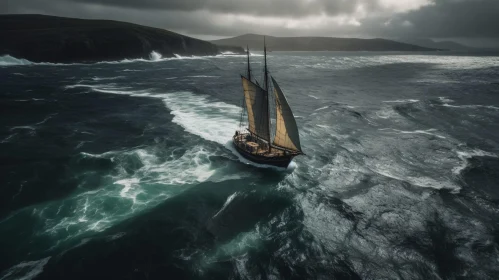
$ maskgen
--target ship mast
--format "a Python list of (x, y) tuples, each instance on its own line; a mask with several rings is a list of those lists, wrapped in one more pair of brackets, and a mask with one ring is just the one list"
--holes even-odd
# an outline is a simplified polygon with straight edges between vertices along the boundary
[(265, 37), (264, 35), (264, 65), (265, 63), (264, 70), (264, 83), (267, 99), (267, 119), (268, 123), (269, 131), (268, 145), (269, 153), (271, 153), (271, 125), (270, 114), (269, 85), (268, 78), (267, 59), (267, 55)]
[(251, 75), (250, 60), (250, 54), (248, 44), (247, 47), (247, 64), (248, 70), (247, 68), (248, 74), (248, 80), (251, 81)]

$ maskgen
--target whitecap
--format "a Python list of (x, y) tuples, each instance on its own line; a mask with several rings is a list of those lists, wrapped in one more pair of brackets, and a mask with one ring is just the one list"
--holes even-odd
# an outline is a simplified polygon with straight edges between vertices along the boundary
[(193, 76), (187, 76), (185, 77), (198, 78), (218, 78), (221, 76), (217, 76), (203, 75), (197, 75)]
[(389, 128), (385, 128), (383, 129), (379, 129), (380, 131), (389, 130), (394, 131), (392, 132), (397, 132), (401, 134), (422, 134), (434, 136), (442, 139), (446, 139), (446, 137), (433, 133), (431, 132), (438, 131), (435, 129), (421, 130), (407, 131)]
[(22, 262), (12, 267), (5, 271), (0, 280), (9, 279), (13, 279), (26, 280), (33, 279), (43, 272), (43, 267), (47, 264), (51, 257), (47, 257), (42, 259), (34, 261), (30, 261)]
[(314, 110), (315, 111), (319, 111), (329, 108), (329, 106), (325, 106)]
[(110, 80), (114, 80), (126, 78), (123, 76), (117, 76), (115, 77), (94, 77), (91, 79), (95, 81)]
[[(34, 63), (30, 61), (25, 59), (20, 59), (13, 57), (9, 55), (3, 55), (5, 56), (0, 56), (0, 66), (12, 66), (27, 65), (31, 65)], [(23, 74), (17, 73), (15, 73), (21, 75)]]
[(450, 103), (454, 102), (454, 100), (444, 97), (439, 97), (439, 99), (441, 102)]
[(179, 92), (159, 94), (152, 94), (147, 91), (135, 91), (121, 90), (118, 88), (105, 89), (97, 86), (79, 84), (77, 85), (67, 86), (67, 88), (82, 87), (88, 87), (97, 92), (127, 95), (137, 97), (157, 98), (163, 100), (164, 104), (169, 108), (174, 116), (172, 122), (177, 124), (184, 128), (186, 132), (199, 136), (206, 140), (214, 142), (223, 145), (239, 158), (241, 162), (261, 168), (270, 168), (281, 171), (293, 171), (291, 163), (287, 168), (283, 168), (262, 164), (257, 164), (250, 161), (241, 156), (234, 148), (231, 140), (234, 133), (239, 127), (239, 121), (241, 109), (240, 107), (222, 102), (211, 101), (207, 97), (196, 95), (190, 92)]
[(494, 106), (490, 105), (456, 105), (444, 104), (440, 106), (455, 108), (471, 108), (473, 109), (482, 108), (495, 110), (499, 110), (499, 107)]
[(498, 158), (498, 155), (492, 153), (477, 149), (473, 149), (475, 150), (467, 151), (457, 151), (457, 153), (458, 157), (462, 160), (462, 164), (453, 168), (452, 172), (456, 175), (460, 175), (460, 173), (468, 167), (469, 163), (468, 159), (475, 157), (489, 157)]
[(388, 103), (415, 103), (420, 101), (416, 99), (403, 99), (401, 100), (395, 100), (383, 101), (381, 102)]
[(222, 207), (213, 217), (214, 218), (216, 218), (219, 214), (225, 210), (225, 209), (232, 201), (238, 194), (238, 192), (236, 192), (234, 193), (228, 197), (226, 201)]

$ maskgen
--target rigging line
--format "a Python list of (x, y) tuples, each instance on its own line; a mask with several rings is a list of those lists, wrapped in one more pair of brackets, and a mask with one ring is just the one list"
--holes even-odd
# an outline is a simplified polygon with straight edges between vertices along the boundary
[(245, 103), (245, 98), (243, 94), (243, 98), (241, 102), (241, 112), (239, 125), (239, 129), (242, 130), (243, 124), (243, 119), (245, 110), (245, 106), (244, 101)]
[(265, 67), (264, 71), (265, 85), (266, 96), (267, 112), (267, 125), (266, 123), (268, 130), (268, 150), (270, 154), (271, 152), (271, 128), (270, 113), (269, 90), (268, 79), (267, 58), (266, 44), (265, 35), (264, 37), (264, 61)]

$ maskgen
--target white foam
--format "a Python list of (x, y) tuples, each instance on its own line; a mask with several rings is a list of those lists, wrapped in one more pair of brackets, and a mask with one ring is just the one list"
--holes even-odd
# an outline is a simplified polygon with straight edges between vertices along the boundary
[(221, 76), (217, 76), (203, 75), (197, 75), (193, 76), (186, 76), (184, 77), (199, 78), (218, 78)]
[(499, 107), (494, 106), (490, 105), (457, 105), (443, 104), (442, 106), (446, 107), (457, 108), (474, 108), (472, 109), (481, 108), (496, 110), (499, 110)]
[(125, 187), (121, 190), (120, 195), (121, 197), (132, 198), (132, 200), (136, 201), (135, 199), (136, 195), (132, 196), (133, 197), (128, 196), (128, 192), (132, 187), (132, 185), (136, 185), (140, 183), (140, 180), (137, 178), (132, 178), (130, 179), (124, 179), (116, 181), (114, 184), (119, 184), (124, 186)]
[(8, 136), (4, 139), (1, 141), (0, 142), (1, 143), (5, 143), (9, 142), (9, 140), (17, 135), (17, 133), (13, 133), (15, 134), (12, 134)]
[(460, 188), (456, 185), (448, 181), (439, 181), (429, 177), (425, 176), (418, 176), (420, 177), (412, 176), (404, 176), (401, 174), (396, 174), (395, 170), (385, 169), (380, 166), (371, 170), (383, 176), (402, 181), (408, 182), (413, 185), (420, 187), (426, 188), (441, 189), (446, 189), (450, 190), (454, 193), (459, 192)]
[(3, 55), (5, 56), (0, 56), (0, 66), (10, 66), (27, 65), (31, 65), (34, 63), (30, 61), (25, 59), (20, 59), (13, 57), (9, 55)]
[[(178, 60), (202, 60), (212, 58), (221, 58), (228, 57), (243, 56), (244, 55), (239, 55), (221, 54), (209, 56), (182, 56), (174, 53), (174, 57), (163, 57), (159, 52), (153, 51), (149, 54), (149, 59), (138, 58), (134, 59), (125, 59), (117, 61), (104, 61), (94, 63), (96, 64), (124, 64), (142, 62), (146, 62), (151, 63)], [(32, 65), (57, 66), (72, 65), (89, 65), (82, 63), (53, 63), (47, 62), (35, 63), (25, 59), (21, 59), (13, 57), (9, 55), (5, 55), (0, 57), (0, 66), (9, 66)], [(134, 70), (126, 69), (122, 71), (145, 71), (143, 70)]]
[(314, 110), (315, 111), (319, 111), (329, 108), (329, 106), (325, 106)]
[(110, 80), (114, 80), (126, 78), (123, 76), (117, 76), (115, 77), (94, 77), (91, 79), (95, 81)]
[(451, 103), (455, 101), (450, 99), (449, 99), (445, 97), (439, 97), (439, 100), (442, 102)]
[(228, 197), (226, 201), (222, 207), (213, 217), (214, 218), (216, 218), (219, 214), (225, 210), (225, 209), (232, 201), (238, 194), (238, 192), (236, 192), (234, 193)]
[(173, 122), (178, 124), (184, 128), (187, 132), (198, 135), (207, 140), (219, 143), (225, 145), (228, 140), (232, 139), (234, 132), (239, 127), (240, 107), (222, 102), (210, 102), (205, 96), (197, 96), (189, 92), (179, 92), (177, 93), (167, 94), (163, 95), (163, 100), (166, 106), (171, 109), (174, 116)]
[(498, 158), (499, 156), (493, 153), (488, 152), (477, 149), (473, 149), (475, 150), (467, 151), (457, 151), (457, 153), (458, 157), (462, 160), (462, 164), (453, 168), (452, 172), (456, 175), (460, 175), (460, 173), (468, 167), (469, 163), (469, 159), (473, 157), (491, 157)]
[(436, 129), (420, 130), (410, 131), (406, 131), (395, 129), (390, 128), (386, 128), (384, 129), (379, 129), (380, 131), (389, 130), (403, 134), (424, 134), (434, 136), (442, 139), (446, 139), (446, 137), (433, 133), (431, 132), (437, 131)]
[(160, 61), (162, 59), (162, 55), (159, 53), (155, 51), (152, 51), (150, 55), (150, 57), (149, 55), (151, 61)]
[[(165, 160), (160, 158), (150, 150), (142, 149), (136, 149), (128, 151), (110, 151), (103, 154), (97, 154), (81, 153), (87, 157), (112, 159), (118, 171), (116, 175), (109, 175), (104, 180), (106, 185), (93, 190), (77, 194), (62, 201), (55, 201), (41, 206), (42, 210), (32, 212), (45, 221), (45, 228), (42, 234), (55, 235), (61, 237), (65, 236), (67, 240), (77, 237), (87, 232), (100, 232), (138, 212), (151, 208), (181, 191), (172, 192), (172, 188), (176, 189), (197, 183), (208, 181), (216, 171), (212, 166), (210, 158), (214, 153), (199, 145), (184, 151), (180, 157), (174, 155), (175, 149), (171, 149), (172, 155)], [(126, 163), (135, 158), (141, 162), (140, 167), (131, 174), (125, 170)], [(66, 208), (70, 206), (70, 212)]]
[(381, 102), (388, 103), (415, 103), (420, 101), (416, 99), (402, 99), (400, 100), (395, 100), (383, 101)]
[(387, 108), (383, 108), (375, 113), (378, 118), (384, 119), (388, 119), (396, 117), (399, 115), (392, 107), (384, 106)]
[(0, 280), (9, 279), (28, 280), (33, 279), (41, 273), (43, 272), (43, 267), (47, 264), (51, 257), (47, 257), (36, 261), (32, 261), (22, 262), (12, 267), (5, 271)]
[(313, 95), (308, 95), (308, 96), (313, 98), (317, 100), (319, 99), (319, 98)]
[(215, 102), (210, 100), (205, 96), (196, 95), (190, 92), (181, 92), (157, 94), (152, 94), (148, 91), (137, 91), (121, 90), (120, 88), (89, 85), (81, 84), (66, 86), (66, 88), (87, 87), (97, 92), (127, 95), (137, 97), (144, 97), (161, 99), (170, 110), (174, 117), (172, 122), (177, 124), (184, 128), (185, 131), (201, 137), (206, 140), (214, 142), (223, 145), (233, 153), (242, 162), (246, 164), (261, 168), (270, 168), (282, 171), (293, 171), (297, 165), (292, 162), (287, 168), (281, 168), (269, 165), (259, 164), (254, 163), (242, 157), (234, 148), (231, 140), (234, 133), (239, 127), (239, 121), (241, 109), (240, 107), (222, 102)]

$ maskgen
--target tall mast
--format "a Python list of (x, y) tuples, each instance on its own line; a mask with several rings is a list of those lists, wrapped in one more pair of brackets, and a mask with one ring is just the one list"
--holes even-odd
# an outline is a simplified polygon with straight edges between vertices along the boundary
[(250, 54), (248, 44), (247, 47), (247, 64), (248, 70), (247, 68), (248, 74), (248, 80), (251, 81), (251, 75), (250, 60)]
[(265, 35), (264, 37), (264, 60), (265, 64), (264, 69), (264, 78), (265, 88), (267, 99), (267, 116), (269, 131), (268, 147), (268, 150), (270, 154), (271, 152), (271, 129), (270, 110), (270, 103), (269, 94), (268, 89), (269, 91), (268, 74), (267, 63), (267, 59), (266, 54), (267, 56), (266, 48)]
[(264, 82), (265, 90), (268, 91), (268, 74), (267, 63), (267, 59), (266, 54), (267, 56), (266, 50), (265, 35), (264, 37), (264, 60), (265, 64), (264, 69)]

